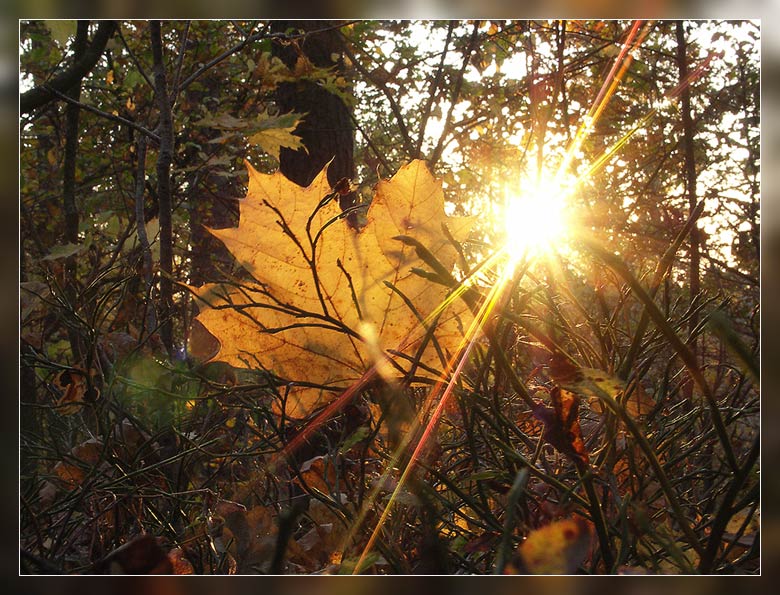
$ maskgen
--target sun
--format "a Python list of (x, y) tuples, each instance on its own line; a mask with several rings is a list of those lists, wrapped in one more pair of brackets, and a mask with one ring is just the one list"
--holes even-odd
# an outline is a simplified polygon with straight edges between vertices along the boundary
[(512, 260), (517, 261), (528, 255), (545, 251), (560, 242), (567, 233), (567, 208), (572, 186), (551, 176), (540, 176), (536, 182), (529, 182), (506, 188), (504, 208), (502, 213), (505, 233), (505, 249)]

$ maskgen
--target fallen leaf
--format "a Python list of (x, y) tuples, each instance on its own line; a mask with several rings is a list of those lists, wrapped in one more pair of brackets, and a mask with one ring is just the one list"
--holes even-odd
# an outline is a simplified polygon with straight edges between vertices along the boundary
[(152, 575), (173, 573), (173, 564), (154, 536), (145, 534), (134, 538), (112, 552), (106, 560), (110, 574), (139, 574)]
[[(214, 284), (194, 289), (202, 310), (197, 319), (221, 344), (216, 358), (238, 367), (266, 368), (281, 378), (336, 389), (347, 387), (377, 363), (364, 334), (370, 328), (383, 357), (392, 362), (398, 377), (413, 370), (417, 377), (437, 377), (445, 359), (458, 350), (465, 326), (472, 320), (463, 301), (454, 299), (435, 320), (437, 308), (446, 300), (448, 288), (419, 277), (412, 269), (426, 267), (414, 247), (397, 239), (398, 235), (412, 237), (429, 250), (446, 270), (452, 270), (458, 253), (441, 229), (445, 223), (455, 240), (465, 239), (473, 219), (445, 216), (443, 190), (422, 161), (414, 161), (400, 169), (392, 179), (380, 181), (367, 214), (367, 226), (358, 232), (346, 223), (323, 170), (307, 188), (298, 186), (279, 173), (264, 175), (249, 167), (249, 189), (242, 202), (239, 227), (211, 231), (255, 280), (240, 287)], [(286, 414), (293, 417), (305, 415), (331, 398), (313, 388), (288, 394)], [(435, 326), (434, 342), (421, 319), (430, 327)]]
[(228, 545), (228, 550), (237, 562), (237, 573), (243, 573), (253, 571), (267, 567), (271, 562), (276, 545), (276, 528), (274, 522), (275, 513), (272, 509), (261, 506), (255, 506), (248, 510), (239, 508), (224, 515), (225, 523), (223, 531), (223, 542)]
[(168, 552), (167, 556), (172, 568), (172, 574), (179, 575), (194, 575), (194, 569), (191, 563), (185, 556), (184, 551), (180, 548), (174, 548)]
[(560, 452), (580, 464), (588, 465), (589, 461), (588, 453), (583, 440), (578, 416), (579, 398), (576, 394), (562, 389), (556, 386), (550, 391), (550, 398), (553, 404), (552, 408), (547, 407), (541, 402), (536, 405), (532, 414), (544, 424), (543, 438)]
[(655, 407), (655, 401), (647, 395), (640, 383), (635, 383), (627, 399), (622, 398), (626, 391), (626, 383), (602, 370), (592, 368), (576, 366), (564, 356), (558, 353), (554, 353), (550, 360), (549, 369), (552, 379), (559, 385), (586, 398), (589, 405), (595, 412), (602, 413), (606, 410), (600, 391), (624, 405), (627, 414), (633, 418), (648, 414)]
[(300, 467), (300, 477), (303, 483), (310, 488), (315, 488), (326, 494), (331, 494), (333, 486), (337, 485), (337, 461), (331, 456), (320, 455), (312, 458), (302, 463)]
[(463, 550), (466, 553), (485, 552), (490, 551), (495, 548), (496, 544), (501, 537), (500, 533), (493, 531), (487, 531), (465, 543)]
[(742, 529), (740, 541), (749, 546), (760, 529), (760, 512), (749, 507), (745, 507), (740, 511), (736, 513), (729, 519), (723, 536), (724, 540), (732, 541)]
[(315, 557), (321, 565), (334, 564), (341, 564), (344, 553), (342, 549), (345, 545), (345, 538), (349, 535), (349, 531), (339, 516), (332, 511), (326, 504), (312, 498), (307, 515), (315, 525), (298, 541), (303, 550)]
[[(59, 373), (55, 379), (54, 384), (62, 393), (56, 404), (59, 412), (64, 415), (70, 415), (79, 411), (86, 401), (95, 401), (99, 395), (99, 390), (95, 387), (90, 385), (91, 383), (83, 370), (75, 368), (69, 368)], [(94, 369), (90, 371), (93, 378), (97, 373)]]
[(579, 517), (574, 517), (553, 522), (531, 532), (520, 546), (518, 552), (527, 571), (532, 574), (557, 575), (574, 573), (587, 556), (591, 545), (592, 528), (589, 522)]
[(54, 501), (56, 497), (58, 491), (57, 487), (52, 481), (45, 480), (42, 485), (38, 492), (40, 504), (45, 508), (51, 505)]
[(79, 465), (66, 461), (60, 461), (54, 467), (54, 471), (61, 480), (67, 485), (72, 488), (77, 486), (85, 480), (86, 476), (86, 470), (98, 464), (102, 458), (104, 446), (102, 441), (93, 438), (85, 441), (71, 449), (70, 454), (70, 458), (74, 461), (78, 461)]

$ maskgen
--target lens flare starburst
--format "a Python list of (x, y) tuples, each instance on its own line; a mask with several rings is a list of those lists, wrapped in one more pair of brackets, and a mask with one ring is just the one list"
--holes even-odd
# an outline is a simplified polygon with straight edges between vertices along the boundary
[(571, 192), (571, 187), (547, 178), (540, 178), (538, 182), (507, 189), (502, 217), (505, 231), (505, 249), (513, 262), (519, 261), (526, 255), (544, 251), (561, 241), (566, 234), (568, 226), (567, 217), (567, 206)]

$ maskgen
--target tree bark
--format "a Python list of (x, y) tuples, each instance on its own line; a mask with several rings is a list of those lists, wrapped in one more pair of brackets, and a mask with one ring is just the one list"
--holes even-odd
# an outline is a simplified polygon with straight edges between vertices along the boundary
[(157, 165), (157, 189), (159, 209), (160, 241), (160, 312), (158, 317), (161, 341), (170, 355), (173, 355), (172, 295), (173, 291), (172, 280), (173, 259), (172, 230), (172, 195), (170, 174), (173, 155), (173, 127), (171, 107), (168, 93), (162, 43), (161, 27), (159, 21), (150, 21), (151, 45), (154, 65), (153, 70), (156, 97), (160, 116), (158, 131), (160, 141)]
[[(682, 87), (681, 98), (681, 108), (683, 128), (683, 144), (686, 194), (688, 198), (689, 212), (693, 212), (697, 203), (697, 178), (694, 151), (694, 126), (691, 115), (690, 89), (686, 82), (688, 75), (687, 52), (687, 44), (683, 21), (677, 21), (676, 26), (677, 54), (676, 54), (680, 83)], [(691, 227), (689, 246), (690, 250), (689, 278), (690, 296), (692, 303), (700, 292), (700, 237), (698, 225)], [(694, 314), (690, 317), (689, 326), (691, 333), (698, 324), (698, 316)], [(689, 342), (692, 350), (696, 355), (697, 341), (692, 335)]]
[[(283, 83), (278, 86), (275, 99), (282, 113), (293, 111), (307, 114), (294, 132), (301, 137), (306, 151), (282, 147), (280, 153), (280, 170), (288, 179), (302, 186), (308, 186), (327, 163), (333, 160), (328, 169), (328, 179), (332, 186), (342, 178), (351, 179), (355, 176), (353, 127), (349, 107), (342, 99), (311, 80), (300, 80), (295, 82)], [(308, 59), (315, 67), (334, 68), (337, 74), (344, 73), (343, 52), (343, 41), (334, 23), (326, 21), (275, 21), (271, 30), (282, 33), (293, 27), (307, 33), (299, 42), (286, 44), (274, 43), (272, 50), (288, 67), (293, 68), (299, 59)], [(354, 192), (341, 198), (342, 209), (352, 206), (355, 200)]]
[[(219, 169), (206, 164), (187, 177), (187, 201), (189, 207), (190, 282), (197, 287), (205, 283), (222, 281), (235, 265), (234, 259), (223, 243), (208, 232), (207, 228), (218, 229), (233, 227), (238, 224), (238, 198), (243, 192), (241, 183), (235, 178), (221, 175)], [(218, 93), (219, 88), (226, 84), (225, 73), (215, 66), (198, 76), (199, 88), (188, 87), (186, 101), (190, 104), (197, 104)], [(207, 146), (223, 132), (217, 129), (202, 128), (190, 132), (191, 139), (200, 145)], [(249, 91), (231, 93), (227, 106), (230, 113), (239, 113), (250, 95)], [(207, 64), (213, 61), (207, 47), (190, 56), (191, 60)], [(183, 161), (199, 159), (195, 150), (183, 148)]]
[(64, 93), (70, 89), (92, 70), (97, 63), (108, 41), (115, 31), (116, 25), (114, 21), (101, 21), (91, 43), (81, 56), (76, 58), (72, 66), (51, 78), (46, 84), (38, 86), (20, 95), (20, 113), (23, 114), (43, 106), (58, 97), (51, 89)]
[[(65, 136), (63, 166), (63, 189), (64, 239), (66, 243), (78, 244), (79, 213), (76, 198), (75, 183), (79, 136), (80, 109), (76, 103), (68, 103), (65, 107)], [(65, 260), (66, 285), (64, 291), (70, 303), (75, 309), (78, 297), (76, 288), (77, 262), (75, 255)], [(82, 60), (87, 49), (87, 38), (89, 21), (79, 21), (72, 47), (76, 63)], [(71, 348), (75, 361), (82, 362), (84, 354), (82, 339), (77, 328), (69, 327), (68, 332)], [(78, 103), (81, 93), (82, 77), (78, 76), (72, 87), (66, 90), (66, 95)]]

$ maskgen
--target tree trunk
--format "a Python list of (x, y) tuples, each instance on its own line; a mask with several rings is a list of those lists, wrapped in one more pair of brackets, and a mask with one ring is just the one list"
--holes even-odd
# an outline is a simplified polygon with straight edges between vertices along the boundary
[(172, 194), (170, 173), (173, 156), (173, 128), (171, 108), (166, 79), (160, 21), (150, 21), (151, 45), (154, 63), (153, 69), (154, 75), (155, 91), (160, 117), (158, 129), (160, 143), (157, 166), (160, 238), (160, 314), (158, 318), (161, 340), (169, 355), (173, 356), (173, 332), (172, 315), (173, 303), (172, 296), (173, 292), (172, 277), (173, 262), (172, 213)]
[[(288, 179), (302, 186), (308, 186), (327, 163), (333, 160), (328, 169), (328, 179), (332, 186), (343, 178), (351, 179), (355, 176), (353, 127), (349, 107), (343, 99), (310, 80), (299, 81), (280, 84), (276, 92), (276, 101), (282, 114), (292, 111), (306, 114), (295, 133), (301, 137), (306, 151), (282, 147), (280, 153), (280, 170)], [(275, 43), (271, 51), (292, 69), (299, 59), (308, 59), (315, 67), (334, 68), (337, 75), (344, 73), (343, 52), (343, 41), (335, 24), (327, 21), (275, 21), (272, 28), (276, 32), (284, 32), (292, 28), (306, 33), (305, 37), (298, 41), (287, 45)], [(341, 198), (341, 205), (344, 210), (355, 203), (354, 192)]]
[[(64, 237), (65, 243), (78, 244), (79, 215), (75, 193), (76, 164), (78, 151), (80, 110), (79, 106), (69, 102), (65, 107), (65, 137), (63, 167), (63, 191)], [(77, 259), (75, 255), (65, 260), (65, 294), (72, 307), (76, 308), (78, 296), (76, 287)], [(76, 34), (72, 46), (75, 62), (80, 62), (86, 52), (89, 21), (78, 21)], [(82, 362), (84, 357), (84, 348), (79, 330), (71, 326), (68, 330), (69, 340), (75, 361)], [(73, 86), (66, 90), (66, 94), (76, 101), (80, 101), (82, 77), (77, 77)]]
[[(685, 83), (688, 76), (687, 53), (687, 45), (683, 21), (677, 21), (676, 26), (677, 52), (677, 60), (680, 83), (682, 87), (681, 98), (681, 106), (683, 129), (683, 140), (685, 183), (689, 206), (689, 211), (692, 213), (697, 203), (697, 194), (696, 190), (697, 180), (694, 152), (694, 126), (691, 115), (690, 87)], [(691, 229), (689, 245), (690, 249), (690, 257), (689, 280), (691, 303), (695, 300), (700, 292), (700, 237), (698, 225), (694, 225)], [(692, 332), (698, 324), (698, 316), (692, 315), (689, 322), (689, 328)], [(697, 341), (692, 335), (689, 343), (695, 355), (697, 348)]]

